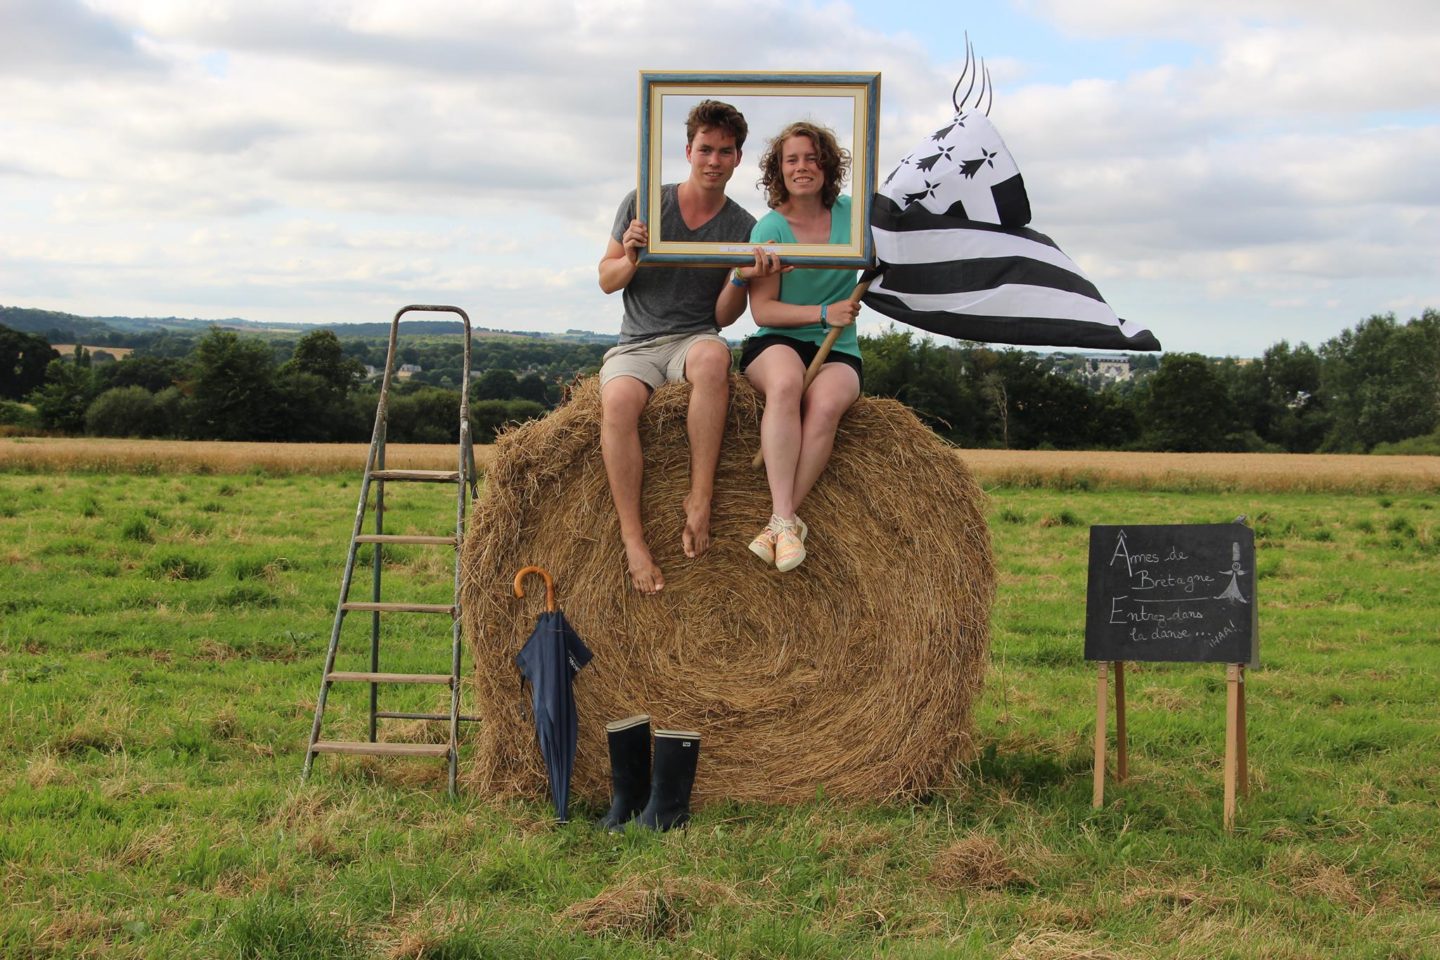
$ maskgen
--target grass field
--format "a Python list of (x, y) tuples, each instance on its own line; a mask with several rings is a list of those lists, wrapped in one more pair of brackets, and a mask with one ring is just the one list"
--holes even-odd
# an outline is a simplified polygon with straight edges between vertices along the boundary
[[(979, 750), (942, 791), (907, 805), (842, 807), (818, 798), (798, 808), (710, 807), (683, 834), (614, 836), (548, 824), (545, 806), (446, 799), (442, 763), (321, 759), (309, 786), (297, 782), (359, 479), (352, 473), (281, 472), (246, 461), (149, 468), (144, 474), (58, 470), (16, 460), (8, 443), (0, 462), (0, 957), (592, 957), (1419, 958), (1440, 956), (1440, 743), (1439, 512), (1426, 484), (1357, 493), (1211, 490), (1192, 480), (1190, 492), (1121, 489), (1120, 472), (1087, 488), (1060, 470), (1055, 490), (1018, 475), (991, 490), (990, 516), (1000, 577), (992, 665), (975, 723)], [(1082, 659), (1085, 547), (1090, 523), (1225, 522), (1244, 512), (1257, 527), (1263, 664), (1248, 680), (1254, 790), (1230, 836), (1220, 828), (1224, 669), (1190, 664), (1130, 667), (1131, 782), (1109, 787), (1104, 810), (1089, 807), (1094, 672)], [(448, 562), (413, 547), (391, 551), (386, 586), (416, 600), (443, 593)], [(394, 496), (387, 531), (435, 532), (447, 523), (446, 505), (422, 508)], [(388, 668), (429, 670), (417, 627), (387, 633)], [(358, 735), (364, 706), (354, 697), (331, 713)], [(423, 693), (386, 700), (394, 708), (430, 706)]]

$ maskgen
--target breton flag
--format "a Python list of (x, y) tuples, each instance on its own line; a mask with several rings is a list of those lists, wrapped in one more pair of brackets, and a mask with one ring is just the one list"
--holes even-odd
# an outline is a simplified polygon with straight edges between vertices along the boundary
[(1139, 351), (1160, 351), (1159, 341), (1143, 326), (1118, 318), (1095, 287), (1048, 236), (1027, 228), (1031, 210), (1021, 173), (987, 115), (962, 105), (950, 125), (937, 131), (903, 158), (872, 199), (871, 224), (878, 264), (863, 303), (893, 319), (944, 336), (983, 342)]

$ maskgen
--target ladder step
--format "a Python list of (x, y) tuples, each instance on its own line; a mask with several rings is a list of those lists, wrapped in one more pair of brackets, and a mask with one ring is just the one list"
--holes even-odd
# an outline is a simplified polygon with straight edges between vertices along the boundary
[[(448, 714), (378, 711), (374, 714), (378, 718), (436, 721), (448, 721), (450, 718)], [(473, 716), (461, 714), (457, 714), (456, 720), (463, 722), (479, 722), (482, 718), (478, 716)]]
[(447, 545), (453, 546), (458, 544), (458, 538), (453, 536), (403, 535), (360, 535), (355, 538), (357, 543), (404, 544)]
[(316, 753), (327, 753), (388, 756), (446, 757), (449, 753), (449, 744), (398, 743), (353, 741), (316, 741), (311, 748)]
[(391, 481), (414, 482), (457, 482), (460, 478), (460, 473), (456, 471), (412, 470), (388, 469), (372, 471), (370, 475), (372, 479)]
[(430, 613), (455, 615), (456, 607), (452, 604), (387, 603), (379, 602), (348, 602), (340, 605), (342, 610), (348, 611)]
[(353, 672), (338, 671), (327, 674), (326, 679), (330, 681), (347, 681), (381, 683), (422, 684), (436, 684), (451, 685), (451, 675), (431, 674), (416, 674), (373, 672)]

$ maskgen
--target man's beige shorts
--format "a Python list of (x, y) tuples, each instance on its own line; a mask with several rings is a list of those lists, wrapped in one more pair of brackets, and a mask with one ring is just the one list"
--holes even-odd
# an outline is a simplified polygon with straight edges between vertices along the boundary
[(683, 380), (685, 376), (685, 362), (691, 347), (703, 342), (714, 341), (729, 352), (729, 346), (723, 338), (713, 333), (703, 332), (666, 335), (633, 343), (618, 345), (604, 354), (600, 375), (602, 387), (617, 376), (630, 376), (642, 381), (653, 390), (667, 382)]

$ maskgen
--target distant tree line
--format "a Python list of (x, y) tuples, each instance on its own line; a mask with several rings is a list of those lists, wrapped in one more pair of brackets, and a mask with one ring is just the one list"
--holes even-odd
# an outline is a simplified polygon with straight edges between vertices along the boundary
[(1148, 450), (1190, 452), (1385, 452), (1440, 453), (1440, 312), (1429, 309), (1402, 324), (1392, 315), (1372, 316), (1315, 348), (1280, 341), (1255, 360), (1213, 359), (1189, 352), (1136, 357), (1139, 372), (1132, 379), (1099, 385), (1050, 356), (973, 344), (943, 344), (898, 331), (863, 340), (866, 392), (898, 398), (909, 405), (940, 434), (964, 447)]
[[(1049, 355), (961, 342), (940, 343), (899, 329), (862, 339), (867, 393), (899, 398), (949, 441), (972, 447), (1193, 451), (1388, 452), (1440, 453), (1440, 313), (1428, 310), (1402, 324), (1392, 315), (1372, 316), (1316, 348), (1281, 341), (1254, 360), (1212, 359), (1196, 354), (1133, 355), (1130, 380), (1100, 380), (1077, 355)], [(102, 363), (84, 349), (62, 359), (43, 337), (0, 327), (0, 429), (114, 436), (311, 442), (368, 440), (379, 388), (365, 371), (384, 365), (384, 341), (339, 339), (330, 329), (262, 339), (215, 327), (199, 338), (168, 332), (150, 333), (126, 358)], [(606, 343), (476, 336), (470, 367), (472, 435), (487, 443), (504, 424), (537, 417), (560, 402), (566, 383), (598, 369)], [(400, 347), (396, 361), (419, 368), (392, 386), (388, 436), (394, 442), (454, 442), (458, 437), (458, 403), (464, 363), (460, 337), (420, 337)]]
[[(63, 359), (42, 338), (0, 327), (0, 370), (13, 371), (0, 394), (0, 424), (58, 433), (124, 437), (307, 442), (368, 441), (378, 400), (379, 382), (366, 379), (366, 365), (328, 329), (303, 335), (282, 358), (273, 342), (218, 328), (201, 337), (185, 355), (175, 355), (173, 337), (159, 338), (156, 352), (137, 352), (117, 361), (98, 364), (84, 347)], [(471, 385), (470, 420), (476, 442), (491, 442), (503, 424), (539, 417), (559, 398), (561, 388), (532, 373), (520, 378), (505, 370), (481, 374)], [(413, 379), (392, 382), (386, 435), (392, 442), (457, 442), (459, 433), (459, 391)], [(374, 345), (367, 345), (360, 355), (370, 357)], [(382, 366), (385, 345), (378, 346)]]

